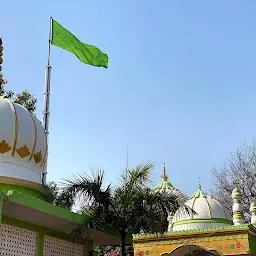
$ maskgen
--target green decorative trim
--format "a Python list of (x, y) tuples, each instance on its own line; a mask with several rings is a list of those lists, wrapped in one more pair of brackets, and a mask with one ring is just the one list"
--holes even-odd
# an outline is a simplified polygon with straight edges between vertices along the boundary
[(230, 220), (219, 218), (213, 218), (211, 219), (190, 219), (186, 220), (178, 221), (173, 224), (173, 226), (184, 225), (182, 224), (198, 223), (224, 223), (228, 224), (233, 225), (233, 222)]
[[(92, 251), (93, 251), (94, 247), (93, 242), (91, 240), (87, 240), (86, 245), (87, 243), (87, 249), (88, 253)], [(88, 255), (88, 254), (87, 253), (87, 255)]]
[[(144, 239), (153, 238), (163, 238), (167, 236), (168, 235), (184, 234), (195, 233), (202, 233), (214, 231), (220, 231), (220, 227), (216, 227), (214, 228), (198, 229), (188, 230), (172, 231), (161, 234), (133, 234), (133, 239), (141, 239), (146, 238)], [(243, 229), (251, 229), (255, 232), (256, 232), (256, 228), (253, 225), (249, 224), (242, 224), (240, 225), (235, 226), (233, 225), (225, 226), (221, 227), (221, 230), (226, 231), (230, 230)]]
[(232, 193), (236, 193), (239, 192), (240, 194), (240, 190), (236, 187), (235, 187), (232, 192)]
[(43, 200), (45, 200), (45, 198), (43, 194), (38, 191), (35, 190), (30, 188), (24, 187), (19, 185), (15, 185), (9, 184), (0, 183), (0, 190), (4, 192), (4, 193), (8, 193), (8, 191), (12, 190), (26, 194), (37, 198)]
[(203, 198), (211, 198), (211, 196), (210, 196), (206, 193), (200, 189), (189, 199)]
[(233, 215), (233, 219), (244, 219), (244, 217), (243, 213), (236, 213)]
[(84, 224), (88, 223), (89, 219), (89, 218), (83, 215), (77, 214), (70, 211), (66, 209), (59, 207), (47, 202), (31, 196), (15, 191), (9, 190), (6, 194), (4, 199), (30, 208), (35, 209), (54, 216), (79, 224)]
[(38, 251), (37, 255), (40, 256), (45, 256), (43, 255), (44, 247), (44, 234), (41, 232), (39, 232), (38, 235), (38, 242), (37, 253)]
[(154, 190), (154, 191), (165, 190), (171, 190), (180, 191), (174, 187), (169, 181), (163, 181), (158, 185), (157, 186)]
[(2, 219), (3, 204), (4, 195), (3, 192), (0, 191), (0, 224)]
[[(38, 193), (37, 195), (41, 194), (39, 197), (40, 199), (42, 195), (46, 201), (52, 203), (54, 199), (54, 195), (53, 192), (48, 186), (35, 182), (22, 179), (20, 179), (9, 177), (1, 176), (0, 179), (0, 184), (4, 184), (3, 187), (4, 190), (8, 189), (8, 184), (11, 185), (15, 185), (15, 187), (9, 187), (9, 190), (15, 190), (20, 191), (23, 193), (29, 192), (29, 194), (33, 193), (34, 196), (35, 194), (36, 196), (35, 192), (32, 192), (33, 189), (34, 191), (38, 191)], [(26, 188), (31, 189), (31, 190), (22, 190), (22, 188)]]

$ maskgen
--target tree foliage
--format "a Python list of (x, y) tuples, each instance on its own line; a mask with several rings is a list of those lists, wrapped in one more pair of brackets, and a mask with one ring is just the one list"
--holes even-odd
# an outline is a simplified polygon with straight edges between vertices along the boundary
[(54, 205), (59, 206), (65, 208), (69, 210), (71, 210), (74, 205), (75, 201), (75, 197), (72, 193), (68, 191), (64, 191), (63, 189), (59, 188), (57, 184), (54, 182), (49, 182), (47, 185), (50, 187), (54, 194), (55, 198), (55, 199), (53, 202)]
[[(98, 253), (96, 254), (99, 256), (117, 256), (121, 255), (121, 249), (120, 245), (109, 246), (109, 245), (107, 246), (96, 246), (94, 247), (94, 251)], [(130, 255), (134, 255), (133, 246), (134, 245), (127, 245), (126, 248), (126, 254)]]
[(249, 212), (250, 203), (256, 200), (256, 141), (254, 140), (249, 143), (245, 143), (233, 153), (230, 154), (230, 155), (220, 168), (213, 169), (213, 181), (212, 194), (225, 206), (232, 212), (232, 208), (233, 202), (231, 195), (234, 187), (233, 182), (234, 180), (238, 181), (238, 187), (241, 191), (243, 195), (242, 201), (247, 219), (250, 215), (250, 210)]
[[(76, 235), (82, 237), (88, 234), (88, 230), (95, 229), (106, 231), (110, 228), (114, 228), (118, 230), (121, 238), (121, 242), (122, 256), (126, 255), (125, 245), (128, 234), (141, 233), (152, 233), (165, 232), (168, 226), (167, 219), (168, 213), (175, 211), (183, 203), (179, 202), (176, 195), (169, 193), (154, 192), (149, 188), (151, 172), (154, 165), (150, 163), (148, 164), (141, 164), (131, 169), (126, 169), (119, 178), (120, 182), (118, 186), (114, 188), (109, 185), (105, 188), (103, 184), (104, 178), (104, 171), (96, 171), (91, 178), (86, 174), (81, 175), (65, 180), (65, 190), (77, 195), (83, 203), (81, 212), (89, 217), (89, 223), (76, 230)], [(188, 211), (190, 210), (184, 206)]]
[(23, 106), (28, 109), (31, 113), (35, 114), (36, 108), (37, 99), (32, 96), (34, 95), (31, 94), (26, 90), (16, 94), (11, 90), (6, 90), (5, 87), (7, 83), (7, 82), (4, 78), (3, 80), (3, 75), (4, 74), (0, 73), (0, 78), (2, 78), (2, 82), (0, 82), (0, 96), (13, 100), (14, 102), (19, 104)]

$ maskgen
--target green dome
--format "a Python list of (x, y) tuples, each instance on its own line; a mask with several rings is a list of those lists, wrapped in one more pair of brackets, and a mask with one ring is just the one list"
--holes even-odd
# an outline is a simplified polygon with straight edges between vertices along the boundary
[(170, 182), (166, 181), (163, 181), (159, 184), (158, 184), (154, 190), (156, 191), (169, 190), (174, 190), (178, 191), (177, 190)]
[(208, 195), (208, 194), (201, 190), (201, 185), (199, 185), (199, 190), (189, 199), (204, 198), (210, 198), (212, 197)]
[(172, 220), (173, 231), (190, 230), (201, 229), (205, 229), (217, 227), (222, 227), (226, 226), (233, 225), (232, 217), (226, 208), (220, 204), (217, 200), (210, 196), (202, 190), (199, 183), (199, 188), (191, 198), (184, 203), (184, 204), (192, 209), (192, 213), (190, 213), (182, 206), (176, 211), (174, 216)]
[(155, 191), (166, 191), (170, 190), (169, 191), (173, 190), (176, 191), (180, 191), (174, 187), (171, 182), (168, 181), (168, 177), (166, 173), (166, 168), (164, 163), (163, 175), (161, 176), (162, 180), (160, 184), (158, 184), (154, 190)]

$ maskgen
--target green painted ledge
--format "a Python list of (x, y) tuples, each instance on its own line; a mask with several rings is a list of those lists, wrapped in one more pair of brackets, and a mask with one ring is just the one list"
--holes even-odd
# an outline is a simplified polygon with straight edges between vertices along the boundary
[[(0, 217), (1, 215), (1, 194), (4, 201), (5, 200), (18, 204), (40, 211), (69, 221), (80, 225), (88, 223), (89, 218), (83, 215), (75, 213), (61, 207), (56, 206), (43, 200), (37, 198), (27, 194), (24, 194), (20, 192), (12, 190), (10, 190), (7, 192), (0, 191)], [(113, 228), (108, 228), (110, 229), (105, 230), (105, 233), (116, 237), (121, 238), (120, 234), (118, 230)], [(14, 224), (15, 226), (19, 223), (24, 223), (21, 221), (16, 221), (5, 216), (4, 215), (4, 219), (3, 223), (10, 224)], [(126, 238), (126, 244), (132, 244), (132, 235), (128, 234)], [(48, 233), (48, 234), (53, 236), (52, 231), (44, 230), (44, 233)], [(55, 233), (54, 236), (58, 237), (57, 233)], [(38, 233), (42, 230), (37, 229)], [(28, 223), (24, 226), (28, 227)], [(31, 227), (28, 229), (32, 229), (32, 226)]]
[(212, 218), (210, 219), (189, 219), (175, 222), (173, 225), (174, 226), (182, 225), (186, 224), (197, 223), (222, 223), (226, 224), (233, 225), (233, 224), (232, 220), (225, 219), (219, 218)]
[(10, 184), (0, 183), (0, 191), (1, 191), (6, 194), (9, 192), (7, 191), (13, 190), (17, 192), (21, 192), (22, 194), (26, 194), (32, 197), (40, 199), (45, 201), (45, 198), (43, 194), (38, 191), (31, 188), (25, 187), (18, 185), (14, 185)]
[[(207, 232), (216, 231), (220, 230), (220, 227), (216, 227), (214, 228), (197, 229), (189, 230), (171, 231), (163, 233), (164, 234), (159, 233), (155, 234), (133, 234), (133, 239), (153, 238), (166, 237), (164, 236), (178, 234), (183, 235), (181, 234), (199, 233), (203, 233)], [(253, 230), (256, 234), (256, 229), (253, 225), (249, 224), (241, 224), (243, 225), (233, 226), (235, 225), (225, 226), (221, 227), (221, 230), (226, 231), (239, 229), (243, 228), (244, 229)]]
[(86, 216), (75, 213), (68, 210), (64, 208), (56, 206), (52, 204), (42, 200), (29, 195), (18, 192), (13, 190), (10, 190), (6, 193), (4, 193), (4, 200), (5, 200), (25, 206), (57, 217), (79, 224), (84, 224), (88, 223), (89, 219)]

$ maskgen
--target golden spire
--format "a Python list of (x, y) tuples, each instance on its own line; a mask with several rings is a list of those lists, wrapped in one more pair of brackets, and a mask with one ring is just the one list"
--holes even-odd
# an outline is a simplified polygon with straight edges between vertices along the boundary
[(163, 175), (161, 177), (163, 181), (167, 181), (168, 179), (168, 177), (166, 173), (166, 167), (164, 162), (163, 164), (164, 166), (163, 171)]

